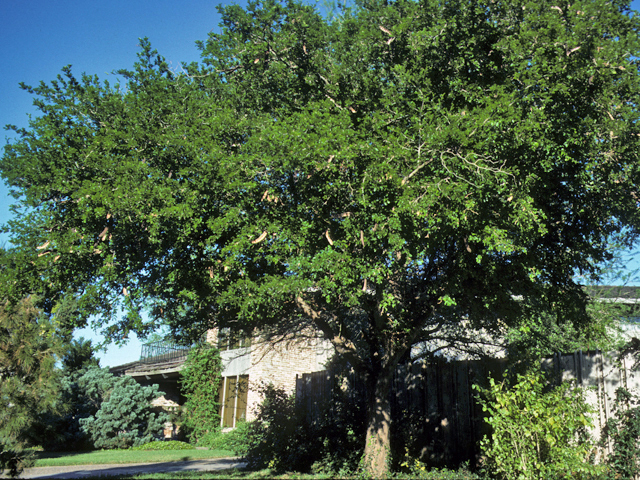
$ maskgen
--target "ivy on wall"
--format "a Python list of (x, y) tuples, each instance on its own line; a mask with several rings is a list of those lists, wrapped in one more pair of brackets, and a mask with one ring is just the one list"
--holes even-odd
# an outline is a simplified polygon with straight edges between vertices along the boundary
[(183, 422), (182, 427), (191, 442), (195, 443), (205, 435), (219, 429), (220, 423), (218, 395), (221, 382), (222, 363), (218, 348), (208, 344), (201, 344), (191, 350), (181, 372), (181, 380), (182, 390), (186, 400), (183, 409)]

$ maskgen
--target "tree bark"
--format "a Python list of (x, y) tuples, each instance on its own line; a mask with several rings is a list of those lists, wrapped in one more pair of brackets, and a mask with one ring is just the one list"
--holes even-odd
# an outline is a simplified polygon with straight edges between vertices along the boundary
[(390, 389), (393, 378), (393, 368), (385, 368), (377, 375), (371, 375), (367, 387), (367, 413), (368, 419), (364, 457), (364, 469), (374, 478), (384, 478), (388, 476), (390, 464), (390, 453), (391, 441), (390, 437), (391, 419)]

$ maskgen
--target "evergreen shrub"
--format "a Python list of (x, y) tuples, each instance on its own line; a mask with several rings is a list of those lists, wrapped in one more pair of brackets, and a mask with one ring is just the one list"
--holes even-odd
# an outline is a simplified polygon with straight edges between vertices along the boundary
[(55, 412), (46, 412), (39, 417), (38, 430), (35, 436), (38, 440), (38, 444), (48, 451), (69, 450), (77, 451), (93, 449), (93, 443), (91, 438), (81, 426), (80, 421), (96, 414), (100, 407), (105, 396), (112, 390), (116, 378), (106, 369), (102, 369), (96, 366), (91, 366), (77, 371), (65, 372), (61, 377), (60, 386), (59, 409)]
[[(150, 442), (162, 436), (164, 425), (170, 418), (165, 412), (155, 412), (150, 402), (162, 395), (157, 385), (147, 386), (140, 386), (132, 377), (124, 376), (115, 378), (112, 389), (103, 393), (103, 401), (95, 414), (79, 421), (82, 428), (90, 437), (95, 448), (111, 449), (116, 448), (127, 448)], [(100, 388), (99, 384), (95, 385), (96, 389)]]

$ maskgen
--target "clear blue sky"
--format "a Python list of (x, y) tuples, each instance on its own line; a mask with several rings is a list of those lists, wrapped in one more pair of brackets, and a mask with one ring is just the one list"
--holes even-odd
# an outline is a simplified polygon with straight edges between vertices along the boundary
[[(131, 67), (136, 60), (139, 38), (148, 37), (154, 47), (169, 61), (173, 68), (180, 69), (181, 62), (198, 61), (199, 53), (195, 46), (196, 40), (205, 40), (210, 31), (218, 32), (220, 19), (215, 6), (226, 2), (198, 0), (108, 0), (104, 1), (74, 0), (38, 0), (18, 1), (0, 0), (0, 62), (2, 69), (0, 76), (0, 126), (12, 124), (22, 127), (28, 127), (28, 113), (34, 114), (31, 96), (18, 88), (20, 82), (35, 86), (42, 80), (49, 81), (55, 78), (63, 66), (71, 64), (77, 77), (83, 72), (97, 75), (104, 80), (112, 70)], [(112, 347), (100, 356), (102, 366), (112, 366), (137, 360), (140, 353), (140, 341), (133, 339), (123, 348)], [(9, 219), (9, 206), (12, 200), (4, 183), (0, 182), (0, 224)], [(87, 338), (98, 338), (90, 329), (77, 333)], [(2, 130), (2, 146), (11, 138), (10, 132)], [(6, 241), (6, 237), (0, 237), (0, 244)]]
[[(40, 0), (18, 1), (0, 0), (0, 16), (2, 23), (0, 30), (0, 61), (3, 68), (0, 77), (0, 125), (13, 124), (19, 127), (28, 127), (28, 113), (34, 113), (31, 96), (19, 89), (19, 82), (36, 86), (41, 80), (49, 81), (55, 78), (63, 66), (71, 64), (76, 75), (83, 73), (96, 74), (103, 80), (113, 70), (130, 67), (135, 63), (139, 37), (148, 37), (153, 45), (176, 69), (180, 69), (180, 63), (199, 60), (199, 53), (193, 44), (198, 40), (205, 40), (209, 31), (219, 31), (219, 16), (215, 6), (225, 2), (194, 0), (108, 0), (99, 2), (84, 0)], [(101, 356), (102, 366), (112, 366), (136, 360), (140, 352), (140, 342), (133, 338), (124, 348), (112, 348)], [(0, 223), (4, 223), (9, 217), (10, 198), (6, 186), (0, 182)], [(95, 336), (90, 330), (79, 333), (87, 338)], [(9, 132), (4, 132), (3, 146), (10, 137)], [(640, 10), (640, 0), (634, 0), (633, 7)], [(1, 244), (6, 238), (0, 237)]]

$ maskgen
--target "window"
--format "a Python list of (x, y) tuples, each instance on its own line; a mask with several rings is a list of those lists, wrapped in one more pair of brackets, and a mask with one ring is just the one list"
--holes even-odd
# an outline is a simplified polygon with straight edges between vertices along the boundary
[(229, 328), (224, 328), (219, 330), (218, 335), (218, 348), (222, 351), (240, 348), (247, 347), (251, 346), (251, 337), (243, 333), (231, 332)]
[(242, 421), (246, 419), (247, 402), (247, 396), (249, 377), (248, 375), (241, 375), (237, 376), (223, 377), (219, 397), (221, 424), (222, 428), (235, 427), (238, 421)]

